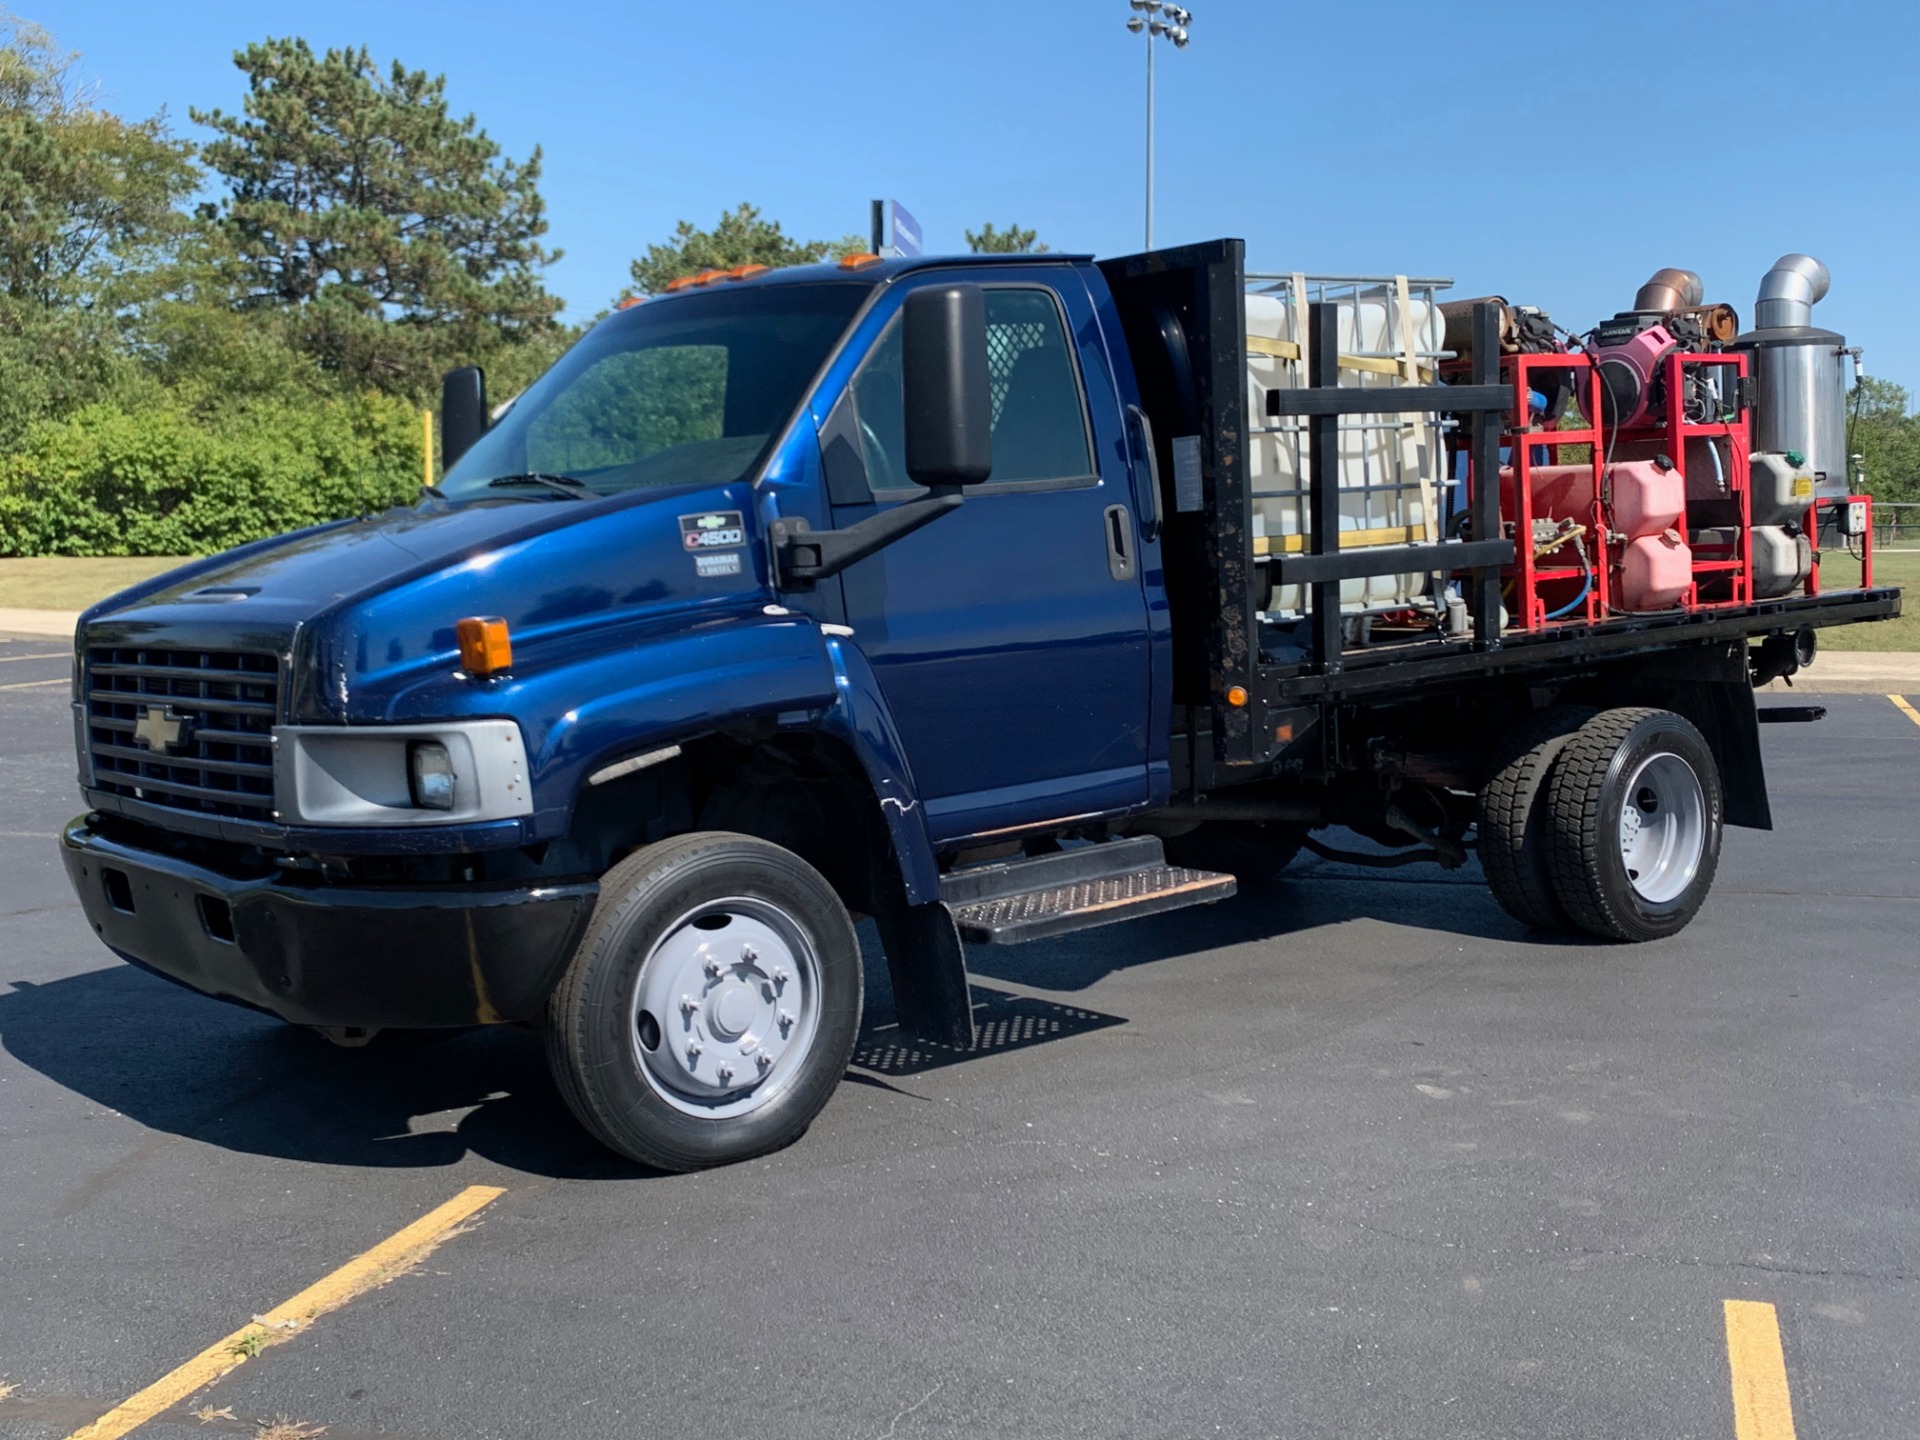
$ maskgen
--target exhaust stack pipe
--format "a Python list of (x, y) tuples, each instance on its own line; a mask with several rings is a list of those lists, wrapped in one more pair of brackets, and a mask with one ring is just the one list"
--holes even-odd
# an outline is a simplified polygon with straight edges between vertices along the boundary
[(1668, 314), (1701, 306), (1704, 298), (1704, 285), (1700, 275), (1689, 270), (1667, 267), (1655, 272), (1637, 293), (1632, 307), (1633, 311)]
[(1756, 329), (1810, 327), (1812, 306), (1828, 294), (1831, 274), (1822, 262), (1806, 254), (1790, 253), (1778, 259), (1761, 281), (1756, 301), (1754, 323)]

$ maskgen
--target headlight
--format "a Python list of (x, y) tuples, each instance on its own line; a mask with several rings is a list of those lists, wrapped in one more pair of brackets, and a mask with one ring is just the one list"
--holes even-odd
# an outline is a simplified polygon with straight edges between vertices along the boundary
[(437, 741), (414, 741), (409, 746), (409, 780), (413, 803), (419, 807), (438, 810), (450, 810), (454, 807), (456, 782), (452, 759), (445, 745)]
[(354, 826), (432, 825), (483, 822), (532, 814), (533, 809), (528, 762), (519, 726), (511, 720), (494, 719), (391, 726), (276, 726), (274, 732), (276, 816), (285, 824)]

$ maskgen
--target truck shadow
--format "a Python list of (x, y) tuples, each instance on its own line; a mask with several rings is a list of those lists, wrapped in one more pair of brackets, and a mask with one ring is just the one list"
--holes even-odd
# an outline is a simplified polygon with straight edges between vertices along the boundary
[(362, 1050), (339, 1049), (305, 1030), (186, 992), (130, 967), (119, 966), (40, 984), (21, 983), (0, 997), (0, 1044), (17, 1060), (78, 1095), (152, 1129), (225, 1149), (305, 1162), (372, 1168), (446, 1167), (473, 1152), (520, 1171), (565, 1178), (613, 1178), (645, 1173), (605, 1151), (579, 1129), (551, 1083), (538, 1037), (506, 1026), (391, 1045), (384, 1036)]
[[(12, 1057), (85, 1099), (159, 1132), (226, 1149), (303, 1162), (372, 1168), (449, 1166), (472, 1152), (521, 1172), (568, 1179), (630, 1179), (652, 1173), (609, 1154), (579, 1128), (551, 1082), (538, 1036), (522, 1028), (496, 1027), (401, 1045), (384, 1036), (362, 1050), (341, 1050), (302, 1029), (206, 999), (127, 966), (114, 966), (45, 983), (16, 982), (0, 999), (0, 1044)], [(1409, 882), (1310, 863), (1220, 906), (1177, 912), (1012, 949), (973, 947), (968, 960), (976, 977), (1058, 992), (1082, 991), (1114, 972), (1229, 946), (1303, 939), (1316, 929), (1362, 919), (1529, 945), (1583, 943), (1528, 932), (1504, 915), (1471, 876)], [(867, 980), (867, 1018), (848, 1075), (858, 1083), (875, 1084), (1126, 1024), (1126, 1018), (1041, 996), (1011, 993), (987, 983), (973, 987), (978, 1043), (966, 1052), (920, 1042), (898, 1031), (883, 957), (869, 923), (860, 928)]]
[[(341, 1049), (298, 1027), (196, 995), (131, 967), (117, 965), (44, 983), (16, 981), (0, 997), (0, 1049), (73, 1094), (158, 1132), (218, 1148), (299, 1162), (378, 1169), (443, 1167), (474, 1153), (517, 1171), (562, 1179), (611, 1180), (651, 1177), (655, 1173), (609, 1153), (581, 1129), (552, 1085), (539, 1037), (525, 1028), (499, 1026), (439, 1036), (378, 1037), (364, 1049)], [(1126, 1023), (1121, 1017), (976, 986), (979, 1044), (965, 1053), (916, 1042), (896, 1029), (883, 959), (868, 925), (863, 932), (869, 1007), (849, 1077), (869, 1084)], [(123, 1178), (118, 1166), (68, 1199), (61, 1213), (71, 1213)]]

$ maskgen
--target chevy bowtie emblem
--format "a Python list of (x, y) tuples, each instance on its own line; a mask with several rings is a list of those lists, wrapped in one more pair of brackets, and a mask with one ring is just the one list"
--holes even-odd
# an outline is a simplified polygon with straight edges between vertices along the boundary
[(177, 715), (170, 706), (159, 707), (149, 706), (135, 725), (134, 736), (137, 742), (157, 753), (167, 754), (182, 746), (188, 738), (192, 728), (190, 719)]

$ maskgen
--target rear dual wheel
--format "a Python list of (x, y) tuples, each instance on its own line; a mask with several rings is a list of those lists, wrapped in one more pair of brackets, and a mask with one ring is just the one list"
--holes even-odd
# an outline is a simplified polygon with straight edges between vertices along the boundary
[(1724, 821), (1723, 793), (1711, 751), (1697, 729), (1680, 715), (1659, 709), (1625, 708), (1605, 711), (1586, 722), (1566, 744), (1553, 769), (1548, 799), (1545, 853), (1554, 892), (1570, 921), (1589, 934), (1622, 941), (1650, 941), (1676, 934), (1692, 920), (1705, 901), (1716, 872)]
[(1549, 930), (1575, 928), (1605, 939), (1639, 941), (1663, 938), (1684, 929), (1704, 903), (1717, 867), (1725, 809), (1716, 766), (1703, 737), (1684, 717), (1660, 709), (1630, 708), (1601, 711), (1567, 705), (1533, 713), (1507, 735), (1479, 799), (1480, 858), (1491, 890), (1506, 912), (1530, 927)]
[(1479, 855), (1488, 884), (1498, 903), (1515, 919), (1532, 929), (1565, 929), (1570, 921), (1553, 888), (1546, 851), (1548, 789), (1554, 767), (1569, 740), (1597, 713), (1590, 707), (1559, 706), (1528, 713), (1503, 737), (1492, 770), (1479, 795)]

